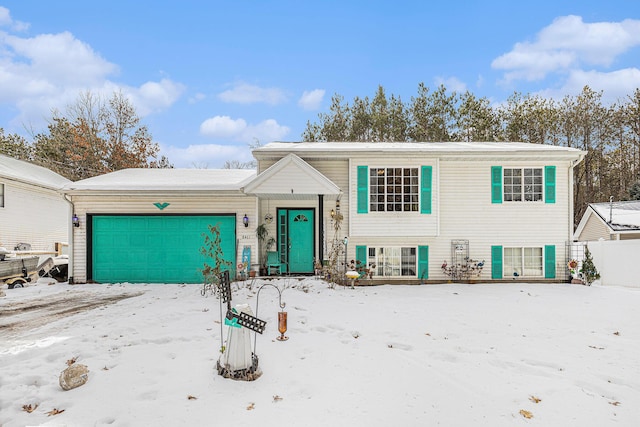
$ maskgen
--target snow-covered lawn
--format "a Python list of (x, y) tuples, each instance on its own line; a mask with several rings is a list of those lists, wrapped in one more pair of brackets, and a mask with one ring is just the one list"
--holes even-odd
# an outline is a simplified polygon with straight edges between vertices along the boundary
[[(218, 376), (215, 368), (220, 348), (220, 303), (214, 296), (202, 297), (198, 285), (77, 285), (37, 283), (24, 289), (6, 290), (7, 296), (0, 299), (0, 424), (4, 427), (35, 425), (94, 426), (460, 426), (640, 426), (640, 289), (533, 284), (451, 284), (420, 286), (385, 286), (329, 289), (327, 283), (309, 278), (276, 280), (288, 313), (288, 342), (277, 341), (278, 291), (268, 286), (260, 291), (258, 316), (268, 322), (264, 335), (257, 335), (256, 349), (263, 375), (254, 382), (235, 381)], [(72, 391), (62, 391), (57, 377), (72, 357), (90, 368), (88, 383)], [(45, 309), (13, 310), (25, 301), (32, 308), (43, 301), (59, 308), (61, 298), (76, 306), (86, 304), (84, 311), (55, 315)], [(258, 283), (251, 290), (234, 285), (233, 304), (249, 303), (255, 312)], [(29, 414), (23, 405), (38, 406)], [(113, 302), (120, 296), (142, 294)], [(63, 413), (48, 416), (54, 408)]]

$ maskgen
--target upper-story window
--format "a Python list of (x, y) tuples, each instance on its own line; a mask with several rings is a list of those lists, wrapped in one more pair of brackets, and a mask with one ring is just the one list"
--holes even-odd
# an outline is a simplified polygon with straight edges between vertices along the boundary
[(503, 183), (504, 201), (543, 201), (543, 168), (505, 168), (503, 174)]
[(419, 192), (420, 192), (418, 168), (370, 168), (369, 173), (370, 211), (406, 211), (417, 212), (419, 205)]
[(0, 208), (1, 208), (5, 206), (4, 189), (4, 184), (0, 183)]

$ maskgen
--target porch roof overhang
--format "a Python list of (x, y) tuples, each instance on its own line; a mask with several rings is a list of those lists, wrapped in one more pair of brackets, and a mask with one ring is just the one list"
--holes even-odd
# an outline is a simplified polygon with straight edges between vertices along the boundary
[(315, 199), (320, 195), (330, 198), (339, 198), (342, 193), (341, 189), (329, 179), (295, 154), (288, 154), (245, 185), (244, 190), (245, 194), (254, 195), (261, 199)]

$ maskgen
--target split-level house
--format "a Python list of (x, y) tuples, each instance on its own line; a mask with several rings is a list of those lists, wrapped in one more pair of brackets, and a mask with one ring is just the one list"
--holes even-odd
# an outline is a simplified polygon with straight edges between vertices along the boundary
[[(441, 282), (455, 279), (549, 281), (564, 281), (565, 247), (573, 233), (573, 169), (587, 153), (573, 148), (523, 143), (324, 143), (318, 142), (286, 143), (274, 142), (253, 150), (258, 166), (256, 175), (246, 171), (228, 171), (225, 179), (208, 170), (128, 170), (71, 184), (64, 189), (83, 225), (74, 230), (75, 281), (202, 282), (184, 269), (193, 270), (203, 262), (197, 256), (204, 224), (197, 224), (189, 218), (205, 215), (204, 223), (230, 218), (220, 239), (230, 245), (223, 251), (235, 267), (249, 248), (252, 263), (263, 263), (264, 252), (254, 230), (262, 224), (273, 239), (278, 274), (311, 274), (339, 250), (342, 264), (354, 262), (368, 269), (378, 282), (416, 283)], [(172, 227), (155, 223), (175, 218), (178, 234), (196, 231), (190, 243), (163, 237)], [(166, 270), (168, 260), (178, 250), (184, 262), (171, 264), (175, 273), (151, 273)], [(130, 258), (136, 252), (135, 261), (116, 268), (120, 258)], [(144, 235), (156, 228), (153, 242)], [(107, 272), (119, 269), (118, 275)]]
[(69, 239), (69, 231), (72, 219), (70, 205), (58, 191), (65, 185), (71, 181), (45, 168), (0, 154), (0, 246), (10, 251), (16, 250), (49, 256), (66, 251), (63, 247)]

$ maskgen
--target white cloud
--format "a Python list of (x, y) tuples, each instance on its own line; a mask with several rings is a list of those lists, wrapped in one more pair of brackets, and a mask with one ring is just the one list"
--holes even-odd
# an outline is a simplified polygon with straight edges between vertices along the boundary
[(215, 116), (204, 121), (200, 126), (200, 134), (214, 138), (228, 139), (234, 141), (250, 143), (256, 140), (263, 141), (282, 140), (290, 131), (289, 127), (278, 124), (276, 120), (270, 119), (265, 120), (255, 125), (249, 124), (243, 119), (233, 119), (228, 116)]
[(175, 167), (180, 168), (205, 168), (212, 169), (221, 168), (227, 160), (237, 160), (242, 162), (246, 162), (253, 159), (249, 146), (209, 144), (190, 145), (185, 147), (166, 146), (160, 142), (160, 154), (166, 156)]
[(23, 31), (29, 29), (29, 24), (19, 21), (14, 21), (11, 16), (9, 9), (4, 7), (0, 6), (0, 26), (6, 27), (10, 27), (16, 31)]
[(158, 82), (146, 82), (139, 88), (128, 88), (124, 90), (132, 96), (133, 104), (137, 107), (137, 111), (140, 116), (144, 116), (154, 112), (161, 111), (171, 106), (178, 99), (185, 89), (184, 85), (177, 83), (165, 78)]
[(592, 66), (609, 67), (618, 56), (635, 47), (640, 45), (640, 20), (629, 19), (619, 22), (584, 23), (581, 17), (572, 15), (557, 18), (551, 24), (540, 31), (533, 42), (528, 41), (517, 43), (511, 51), (500, 56), (492, 62), (492, 68), (506, 70), (505, 81), (524, 79), (532, 81), (543, 79), (550, 73), (560, 71), (568, 71), (585, 65)]
[(189, 104), (195, 104), (205, 99), (206, 97), (206, 95), (202, 93), (196, 93), (196, 94), (189, 98), (188, 101)]
[(219, 94), (218, 98), (224, 102), (231, 103), (247, 104), (264, 103), (271, 105), (277, 105), (285, 102), (287, 98), (284, 92), (277, 88), (263, 88), (245, 83), (237, 83), (234, 87)]
[[(80, 92), (89, 91), (106, 98), (110, 97), (114, 91), (121, 90), (131, 99), (140, 117), (167, 108), (177, 100), (184, 90), (182, 85), (165, 78), (158, 82), (147, 82), (138, 87), (125, 86), (117, 83), (110, 79), (118, 73), (118, 66), (103, 58), (88, 45), (67, 32), (56, 34), (43, 34), (32, 37), (22, 37), (0, 32), (0, 102), (17, 107), (18, 113), (10, 122), (14, 126), (25, 123), (38, 128), (44, 126), (53, 108), (62, 111), (76, 100)], [(0, 7), (0, 21), (12, 23), (7, 12)]]
[(325, 94), (325, 90), (321, 89), (316, 89), (311, 91), (304, 91), (298, 102), (298, 105), (305, 110), (316, 110), (320, 107), (323, 100)]
[(581, 93), (586, 84), (594, 91), (603, 91), (603, 102), (608, 103), (612, 103), (633, 94), (636, 88), (640, 87), (640, 69), (634, 68), (628, 68), (611, 72), (604, 72), (575, 70), (570, 73), (564, 85), (557, 89), (548, 89), (537, 93), (546, 98), (553, 98), (559, 100), (568, 94), (575, 96)]
[(435, 77), (435, 83), (437, 86), (444, 85), (448, 92), (456, 91), (458, 93), (464, 93), (467, 89), (467, 85), (456, 77), (442, 78), (444, 77)]

